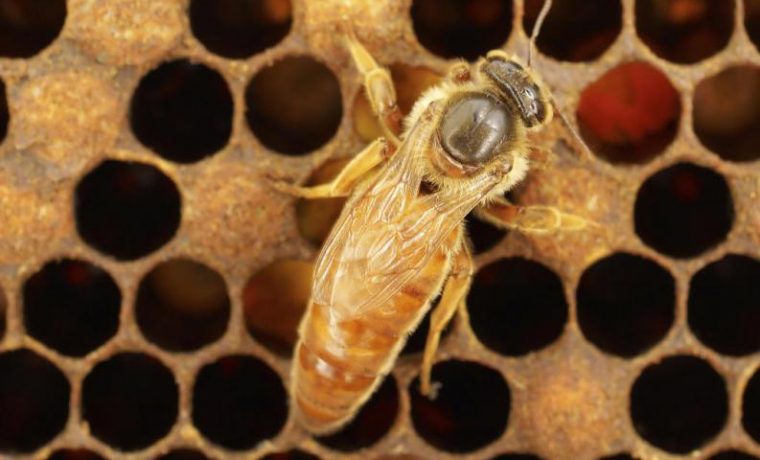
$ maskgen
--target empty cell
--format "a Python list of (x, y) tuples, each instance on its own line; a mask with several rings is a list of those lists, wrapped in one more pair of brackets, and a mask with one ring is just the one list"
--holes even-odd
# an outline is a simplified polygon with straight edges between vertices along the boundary
[(274, 352), (284, 356), (290, 356), (298, 337), (297, 329), (309, 301), (313, 269), (313, 262), (286, 259), (274, 262), (261, 270), (249, 279), (243, 291), (243, 304), (246, 323), (249, 333), (258, 341)]
[(493, 49), (502, 47), (509, 37), (512, 28), (513, 14), (512, 1), (498, 0), (413, 0), (411, 8), (411, 18), (414, 31), (420, 43), (429, 51), (443, 58), (454, 58), (458, 57), (473, 61)]
[(178, 387), (172, 372), (157, 359), (144, 354), (132, 352), (122, 352), (98, 363), (85, 378), (82, 387), (82, 416), (89, 426), (90, 432), (101, 441), (121, 451), (133, 451), (146, 448), (168, 434), (177, 419), (178, 411)]
[(161, 456), (156, 458), (155, 460), (212, 460), (201, 452), (197, 450), (193, 449), (186, 448), (184, 449), (180, 449), (174, 450)]
[(164, 349), (175, 351), (192, 351), (218, 340), (225, 333), (230, 315), (230, 302), (225, 281), (219, 273), (205, 265), (189, 259), (178, 258), (163, 262), (154, 267), (140, 282), (137, 292), (135, 310), (138, 324), (144, 336)]
[(265, 147), (286, 155), (303, 155), (321, 147), (334, 137), (343, 115), (342, 98), (339, 81), (333, 71), (324, 64), (309, 56), (289, 56), (261, 69), (251, 80), (246, 89), (245, 97), (246, 105), (246, 117), (249, 128)]
[[(622, 6), (619, 0), (588, 0), (580, 2), (571, 0), (554, 0), (536, 41), (537, 48), (544, 54), (563, 61), (580, 62), (594, 60), (607, 50), (616, 39), (620, 32), (622, 24)], [(527, 36), (531, 35), (544, 0), (527, 0), (524, 6), (523, 27)]]
[(723, 354), (737, 356), (746, 355), (760, 350), (760, 261), (746, 256), (730, 254), (704, 267), (691, 278), (688, 302), (688, 322), (691, 329), (701, 342)]
[(355, 418), (347, 425), (334, 434), (317, 438), (318, 442), (332, 449), (346, 452), (367, 448), (378, 442), (392, 427), (397, 418), (399, 407), (399, 394), (397, 384), (393, 376), (389, 374), (366, 403), (362, 406)]
[(753, 438), (755, 442), (760, 443), (760, 371), (756, 370), (748, 382), (744, 390), (741, 409), (742, 413), (742, 424), (746, 432)]
[(7, 100), (5, 84), (3, 80), (0, 77), (0, 143), (2, 143), (5, 138), (7, 134), (8, 126), (10, 117), (9, 112)]
[(728, 414), (728, 397), (724, 379), (705, 360), (692, 356), (681, 355), (666, 358), (645, 368), (633, 384), (630, 395), (630, 415), (633, 426), (639, 435), (654, 446), (672, 453), (685, 454), (701, 447), (718, 434), (725, 424)]
[(24, 323), (27, 333), (49, 347), (63, 354), (71, 356), (82, 356), (101, 346), (115, 334), (118, 328), (121, 299), (121, 293), (111, 276), (104, 270), (88, 262), (75, 259), (63, 259), (49, 262), (27, 279), (23, 286), (23, 305)]
[(673, 323), (675, 312), (675, 280), (667, 270), (649, 259), (626, 253), (615, 253), (596, 262), (585, 270), (580, 279), (576, 292), (578, 321), (584, 336), (602, 350), (620, 356), (631, 357), (641, 353), (658, 343), (666, 334)]
[(228, 143), (232, 131), (233, 99), (224, 77), (217, 71), (207, 66), (184, 59), (164, 63), (143, 77), (133, 95), (130, 106), (130, 122), (132, 130), (139, 141), (159, 155), (169, 160), (180, 163), (194, 163), (219, 151)]
[(197, 375), (193, 389), (192, 404), (192, 419), (194, 424), (204, 436), (214, 443), (233, 450), (246, 450), (252, 448), (264, 440), (275, 437), (284, 426), (287, 416), (287, 394), (279, 375), (262, 361), (255, 357), (240, 355), (233, 355), (224, 357), (203, 367)]
[(180, 223), (181, 197), (175, 183), (156, 167), (144, 163), (105, 160), (84, 176), (76, 187), (75, 210), (77, 229), (83, 240), (100, 251), (121, 260), (130, 260), (142, 257), (160, 248), (173, 237)]
[(44, 358), (26, 348), (0, 353), (0, 452), (11, 454), (16, 453), (29, 453), (45, 445), (64, 429), (68, 418), (69, 408), (70, 385), (64, 374), (53, 364)]
[(211, 52), (229, 58), (244, 59), (275, 45), (285, 37), (290, 30), (292, 22), (292, 8), (290, 0), (191, 0), (189, 8), (190, 25), (194, 36)]
[(46, 460), (106, 460), (102, 456), (92, 451), (85, 449), (60, 449), (51, 454)]
[(320, 458), (313, 454), (297, 449), (284, 452), (272, 453), (264, 456), (261, 460), (319, 460)]
[(438, 362), (433, 368), (432, 381), (440, 385), (435, 399), (431, 399), (419, 393), (419, 377), (414, 379), (408, 388), (411, 398), (411, 417), (415, 431), (427, 442), (436, 448), (449, 452), (460, 453), (469, 452), (484, 447), (499, 438), (506, 430), (510, 412), (511, 398), (509, 386), (500, 373), (493, 369), (474, 362), (457, 360)]
[(675, 164), (657, 172), (645, 180), (638, 190), (634, 207), (635, 232), (644, 243), (661, 253), (675, 258), (685, 258), (697, 256), (724, 241), (733, 224), (734, 218), (733, 200), (728, 185), (722, 176), (711, 169), (697, 165), (683, 162)]
[(708, 458), (708, 460), (757, 460), (758, 457), (736, 450), (728, 450), (716, 454)]
[(743, 65), (726, 68), (717, 74), (699, 82), (694, 92), (693, 109), (694, 130), (701, 142), (708, 148), (726, 160), (735, 161), (751, 161), (760, 158), (760, 67), (752, 65)]
[(521, 258), (500, 259), (483, 267), (477, 272), (467, 298), (467, 305), (471, 326), (477, 338), (487, 347), (499, 353), (512, 356), (521, 356), (540, 349), (557, 340), (562, 333), (567, 319), (567, 305), (560, 279), (554, 272), (539, 263)]
[(21, 58), (29, 58), (40, 52), (54, 41), (58, 37), (66, 19), (67, 12), (65, 0), (0, 0), (0, 57)]
[(635, 5), (635, 27), (640, 38), (654, 53), (663, 58), (679, 64), (689, 64), (696, 63), (717, 53), (726, 46), (733, 32), (734, 14), (735, 7), (734, 0), (636, 0)]
[(681, 103), (679, 94), (664, 74), (652, 65), (642, 62), (628, 62), (616, 66), (584, 89), (581, 94), (576, 114), (581, 136), (595, 154), (606, 161), (616, 164), (630, 164), (645, 163), (664, 151), (675, 137), (681, 113)]

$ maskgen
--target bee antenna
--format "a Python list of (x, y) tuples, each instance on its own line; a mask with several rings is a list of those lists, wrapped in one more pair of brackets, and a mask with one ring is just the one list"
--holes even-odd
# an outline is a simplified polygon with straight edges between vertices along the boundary
[(542, 27), (543, 23), (551, 8), (552, 4), (552, 0), (544, 0), (543, 5), (535, 23), (532, 31), (529, 43), (527, 58), (527, 63), (528, 67), (531, 67), (531, 60), (536, 39)]

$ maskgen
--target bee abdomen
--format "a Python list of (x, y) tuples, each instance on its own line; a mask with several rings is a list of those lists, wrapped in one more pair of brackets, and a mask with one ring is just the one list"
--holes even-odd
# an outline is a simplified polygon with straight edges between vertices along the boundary
[(387, 306), (350, 320), (342, 322), (337, 326), (329, 322), (329, 308), (319, 304), (310, 304), (301, 329), (301, 338), (296, 349), (294, 368), (292, 378), (294, 401), (296, 413), (302, 424), (312, 433), (321, 434), (335, 431), (351, 419), (384, 377), (408, 335), (416, 326), (425, 312), (425, 308), (442, 279), (439, 257), (435, 257), (430, 268), (425, 270), (388, 302)]

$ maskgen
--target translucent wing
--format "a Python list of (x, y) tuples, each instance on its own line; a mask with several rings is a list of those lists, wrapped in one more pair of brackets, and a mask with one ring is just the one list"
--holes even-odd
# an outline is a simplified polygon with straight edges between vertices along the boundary
[(487, 175), (472, 181), (466, 190), (419, 195), (419, 190), (422, 179), (418, 164), (429, 144), (433, 128), (428, 122), (414, 127), (392, 160), (368, 185), (350, 200), (325, 245), (317, 261), (312, 295), (315, 302), (329, 306), (333, 320), (345, 320), (373, 308), (382, 308), (390, 298), (417, 275), (469, 212), (497, 182), (499, 178)]

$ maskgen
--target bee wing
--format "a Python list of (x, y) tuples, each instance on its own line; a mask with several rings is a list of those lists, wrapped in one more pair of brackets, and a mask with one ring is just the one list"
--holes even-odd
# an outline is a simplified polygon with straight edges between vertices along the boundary
[(497, 177), (486, 175), (471, 182), (466, 189), (450, 193), (440, 192), (419, 197), (419, 189), (422, 178), (414, 163), (421, 158), (425, 148), (435, 148), (429, 144), (433, 126), (420, 126), (414, 128), (391, 161), (366, 188), (349, 201), (320, 255), (317, 262), (312, 296), (315, 302), (328, 305), (333, 319), (342, 321), (364, 313), (370, 309), (381, 308), (422, 270), (446, 239), (462, 222), (467, 213), (479, 202), (498, 181)]

